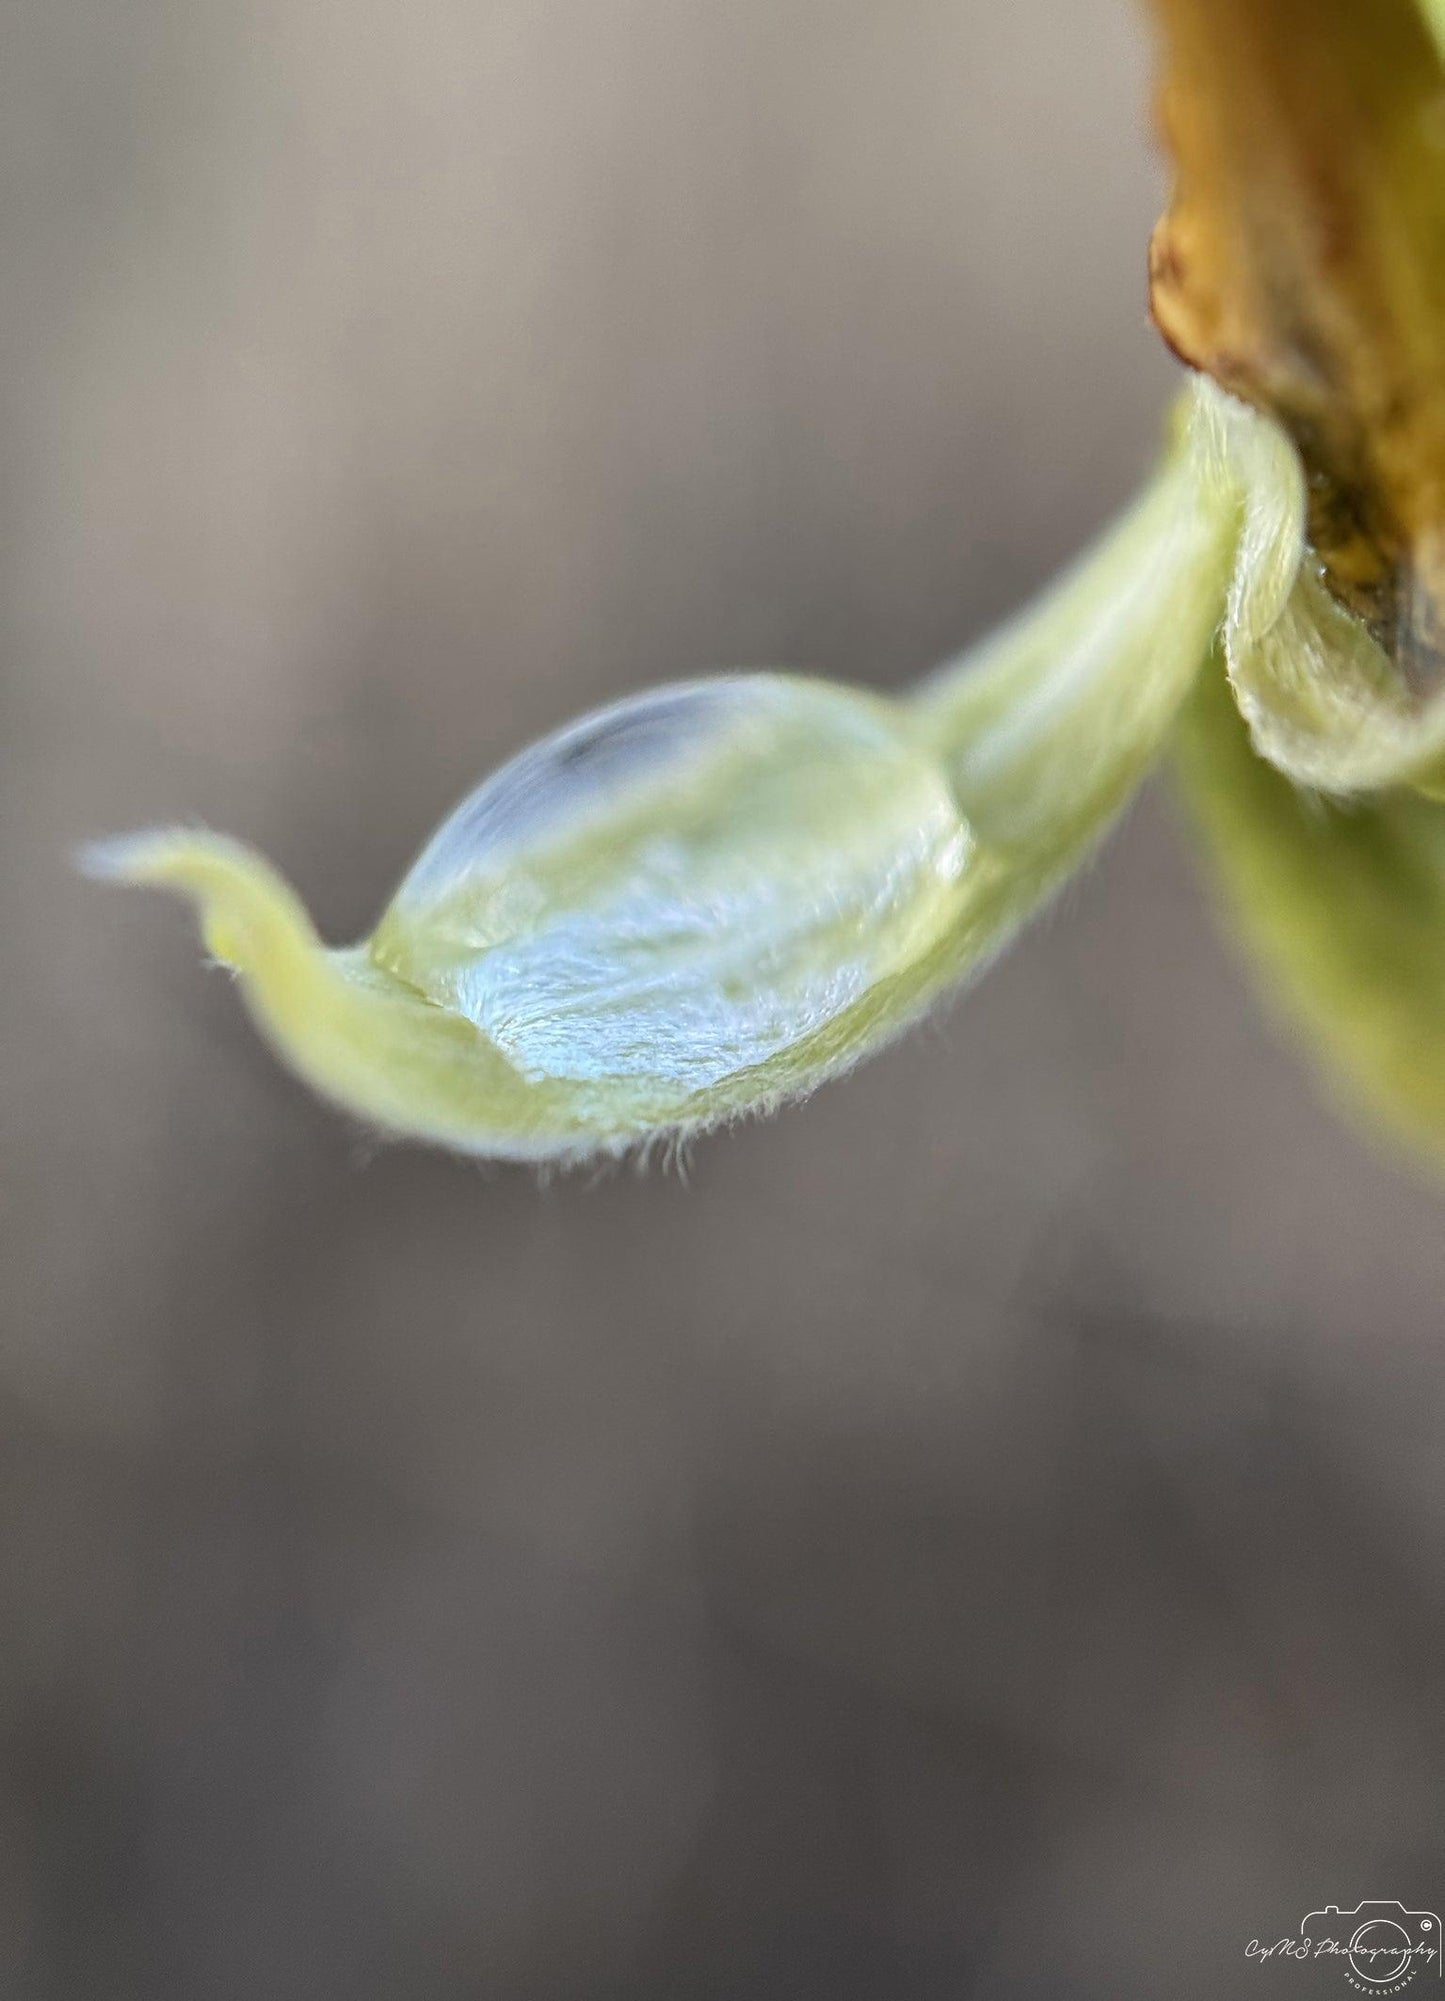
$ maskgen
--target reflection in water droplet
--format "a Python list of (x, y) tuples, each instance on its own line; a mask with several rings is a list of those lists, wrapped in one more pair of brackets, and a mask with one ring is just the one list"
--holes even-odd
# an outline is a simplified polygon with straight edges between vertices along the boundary
[(372, 944), (377, 962), (474, 1022), (529, 1079), (652, 1079), (674, 1091), (702, 1089), (798, 1044), (933, 946), (957, 909), (971, 840), (939, 767), (884, 702), (817, 683), (756, 674), (661, 689), (608, 708), (524, 752), (470, 795), (432, 839), (401, 887)]

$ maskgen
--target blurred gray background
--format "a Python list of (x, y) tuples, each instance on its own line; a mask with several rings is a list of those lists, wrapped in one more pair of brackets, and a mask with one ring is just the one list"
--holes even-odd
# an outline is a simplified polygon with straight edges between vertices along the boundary
[(739, 0), (18, 0), (3, 34), (3, 741), (4, 1337), (0, 1352), (0, 1992), (30, 2001), (441, 2001), (1172, 1997), (1343, 1992), (1336, 1970), (1250, 1966), (1244, 1946), (1366, 1896), (1442, 1908), (1445, 1212), (1439, 1196), (1335, 1123), (1218, 940), (1166, 802), (1148, 799), (1084, 880), (956, 1011), (799, 1111), (699, 1147), (689, 1180), (627, 1173), (554, 1183), (361, 1140), (270, 1062), (174, 905), (82, 884), (66, 863), (80, 837), (186, 816), (252, 837), (291, 871), (333, 938), (366, 929), (422, 836), (477, 776), (533, 735), (624, 689), (721, 665), (785, 663), (903, 684), (1014, 605), (1108, 518), (1147, 465), (1174, 374), (1144, 319), (1143, 245), (1162, 187), (1148, 141), (1146, 36), (1124, 0)]

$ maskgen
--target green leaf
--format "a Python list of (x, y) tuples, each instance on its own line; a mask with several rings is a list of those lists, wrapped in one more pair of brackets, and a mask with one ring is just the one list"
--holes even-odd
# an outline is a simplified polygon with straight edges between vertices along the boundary
[(1279, 426), (1232, 399), (1218, 395), (1218, 417), (1230, 462), (1244, 492), (1244, 518), (1224, 628), (1224, 648), (1230, 680), (1258, 753), (1301, 784), (1346, 795), (1404, 783), (1434, 791), (1445, 773), (1445, 690), (1418, 689), (1357, 618), (1328, 593), (1306, 540), (1306, 483), (1298, 455)]
[(216, 836), (171, 830), (102, 845), (87, 858), (93, 873), (169, 887), (196, 903), (211, 954), (236, 970), (255, 1021), (284, 1060), (324, 1095), (374, 1124), (478, 1154), (569, 1160), (727, 1121), (802, 1094), (879, 1046), (991, 956), (1090, 849), (1158, 751), (1216, 628), (1239, 515), (1212, 391), (1189, 399), (1166, 464), (1136, 508), (1040, 605), (905, 702), (784, 675), (731, 676), (635, 696), (527, 750), (465, 800), (425, 848), (369, 941), (338, 951), (322, 946), (296, 896), (257, 854)]
[(1017, 618), (922, 686), (913, 702), (980, 837), (1018, 859), (1029, 855), (1036, 867), (1069, 869), (1131, 793), (1158, 753), (1221, 620), (1238, 537), (1239, 479), (1228, 450), (1237, 407), (1204, 378), (1196, 378), (1174, 413), (1171, 449), (1153, 483), (1102, 541)]
[(1367, 1122), (1389, 1130), (1445, 1161), (1445, 806), (1408, 789), (1342, 801), (1300, 788), (1255, 754), (1222, 676), (1205, 673), (1185, 711), (1174, 760), (1193, 819), (1202, 835), (1225, 920), (1255, 956), (1286, 1016), (1318, 1050), (1340, 1094)]

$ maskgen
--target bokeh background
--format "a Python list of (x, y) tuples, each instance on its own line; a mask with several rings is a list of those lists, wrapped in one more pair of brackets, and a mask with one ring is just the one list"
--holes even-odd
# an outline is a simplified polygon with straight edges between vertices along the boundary
[(571, 2001), (941, 2001), (1341, 1992), (1336, 1970), (1249, 1966), (1244, 1946), (1366, 1896), (1442, 1908), (1445, 1212), (1439, 1195), (1335, 1122), (1217, 937), (1167, 802), (1148, 798), (1083, 882), (954, 1012), (798, 1111), (699, 1147), (689, 1174), (537, 1180), (362, 1139), (271, 1064), (174, 905), (81, 883), (66, 859), (78, 838), (182, 816), (252, 837), (293, 873), (333, 938), (364, 930), (423, 835), (474, 778), (530, 737), (625, 689), (718, 666), (783, 663), (902, 685), (1011, 608), (1108, 518), (1147, 465), (1174, 375), (1144, 317), (1143, 242), (1162, 189), (1148, 134), (1146, 33), (1125, 0), (416, 0), (18, 0), (3, 23), (0, 603), (5, 1259), (0, 1287), (0, 1992), (47, 2001)]

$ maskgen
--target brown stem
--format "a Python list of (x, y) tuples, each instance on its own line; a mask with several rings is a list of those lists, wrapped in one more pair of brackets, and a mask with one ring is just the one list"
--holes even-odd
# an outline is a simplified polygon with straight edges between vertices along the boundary
[(1311, 540), (1335, 596), (1365, 619), (1417, 686), (1445, 676), (1445, 71), (1413, 0), (1150, 0), (1165, 40), (1161, 122), (1177, 168), (1176, 190), (1150, 244), (1151, 309), (1161, 332), (1180, 357), (1283, 422), (1301, 453), (1309, 480)]

